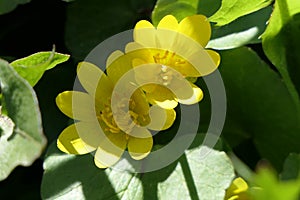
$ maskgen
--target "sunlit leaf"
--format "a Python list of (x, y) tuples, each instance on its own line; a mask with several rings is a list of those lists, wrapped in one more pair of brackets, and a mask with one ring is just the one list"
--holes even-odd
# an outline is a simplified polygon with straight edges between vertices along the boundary
[(262, 37), (263, 41), (263, 48), (265, 53), (272, 63), (273, 63), (280, 73), (294, 99), (294, 102), (298, 104), (298, 108), (300, 111), (299, 93), (300, 95), (300, 59), (297, 52), (300, 52), (300, 42), (299, 38), (300, 32), (300, 0), (276, 0), (275, 3), (275, 7), (271, 18), (268, 26), (265, 32)]
[(0, 180), (4, 180), (17, 165), (27, 166), (31, 165), (41, 154), (46, 144), (46, 140), (43, 134), (41, 122), (41, 118), (35, 93), (29, 84), (17, 74), (7, 62), (0, 60), (0, 76), (1, 90), (4, 97), (5, 105), (8, 115), (15, 125), (13, 132), (9, 137), (0, 137)]
[(54, 67), (59, 64), (68, 60), (70, 56), (69, 55), (52, 52), (40, 52), (31, 55), (27, 57), (16, 60), (9, 64), (19, 73), (19, 75), (29, 82), (31, 86), (34, 86), (40, 79), (46, 70), (52, 69)]
[(240, 17), (251, 13), (267, 6), (271, 4), (273, 0), (250, 0), (252, 1), (244, 0), (222, 0), (222, 4), (220, 9), (212, 16), (210, 17), (210, 21), (217, 23), (217, 26), (222, 26), (231, 22)]
[(132, 174), (111, 169), (101, 170), (94, 166), (92, 155), (82, 156), (65, 155), (59, 152), (54, 144), (49, 149), (47, 157), (44, 164), (45, 171), (42, 183), (42, 199), (68, 199), (72, 198), (81, 199), (134, 199), (138, 200), (147, 199), (194, 199), (198, 197), (201, 199), (220, 199), (224, 198), (225, 190), (230, 184), (234, 176), (234, 172), (231, 162), (224, 152), (209, 149), (208, 147), (200, 147), (204, 150), (212, 151), (204, 158), (200, 159), (200, 148), (189, 150), (176, 162), (163, 169), (157, 171), (141, 174)]

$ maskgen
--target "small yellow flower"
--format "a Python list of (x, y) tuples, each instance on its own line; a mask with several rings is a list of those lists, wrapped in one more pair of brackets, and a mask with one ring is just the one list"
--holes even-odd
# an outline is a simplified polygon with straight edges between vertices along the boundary
[(231, 185), (227, 190), (226, 193), (225, 200), (250, 200), (249, 196), (247, 194), (248, 187), (247, 183), (241, 178), (239, 177), (235, 179), (234, 179)]
[[(144, 94), (142, 90), (138, 89), (133, 93), (129, 100), (123, 98), (126, 90), (122, 93), (117, 93), (118, 102), (115, 106), (111, 104), (112, 96), (115, 84), (122, 75), (122, 70), (129, 68), (126, 62), (120, 65), (107, 68), (107, 75), (102, 72), (98, 67), (90, 63), (84, 62), (78, 65), (77, 72), (78, 78), (82, 86), (88, 92), (70, 91), (66, 91), (58, 95), (56, 99), (57, 105), (62, 112), (69, 117), (74, 119), (75, 123), (64, 129), (57, 140), (57, 145), (60, 150), (69, 154), (84, 154), (96, 151), (94, 159), (96, 166), (100, 168), (107, 168), (117, 163), (126, 148), (133, 159), (138, 160), (145, 158), (151, 151), (153, 144), (152, 133), (147, 129), (160, 130), (169, 128), (173, 123), (175, 119), (175, 110), (164, 110), (158, 107), (149, 107)], [(114, 58), (114, 54), (108, 58), (107, 64), (110, 65)], [(112, 106), (116, 107), (116, 112), (113, 113)], [(124, 55), (123, 61), (128, 60)], [(164, 118), (164, 124), (160, 123)], [(125, 109), (127, 104), (127, 110)]]
[[(190, 82), (189, 89), (184, 83), (182, 77), (188, 79), (207, 75), (211, 73), (216, 69), (220, 62), (220, 55), (214, 51), (204, 49), (210, 39), (211, 33), (210, 23), (206, 17), (202, 15), (197, 15), (186, 17), (179, 23), (173, 15), (168, 15), (161, 20), (156, 28), (149, 22), (145, 20), (139, 21), (134, 28), (134, 42), (127, 45), (126, 50), (126, 54), (135, 52), (135, 58), (133, 61), (134, 68), (140, 66), (147, 64), (156, 64), (156, 66), (151, 65), (152, 69), (142, 75), (137, 74), (137, 81), (139, 81), (140, 77), (144, 78), (146, 73), (148, 78), (153, 79), (153, 77), (161, 77), (161, 85), (155, 84), (144, 86), (143, 89), (146, 93), (147, 99), (152, 103), (168, 109), (176, 107), (178, 103), (187, 104), (193, 104), (199, 102), (203, 97), (202, 90), (194, 84)], [(181, 96), (177, 97), (169, 87), (173, 88), (173, 90), (180, 89), (181, 85)], [(180, 77), (178, 73), (182, 76)]]

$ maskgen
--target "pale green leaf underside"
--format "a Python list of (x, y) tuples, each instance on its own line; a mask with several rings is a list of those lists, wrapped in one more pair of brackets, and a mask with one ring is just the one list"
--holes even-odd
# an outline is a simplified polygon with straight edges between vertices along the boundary
[(41, 155), (42, 151), (46, 144), (46, 139), (43, 134), (40, 114), (37, 99), (35, 93), (29, 84), (16, 73), (13, 69), (6, 61), (0, 60), (0, 78), (2, 95), (3, 95), (8, 116), (12, 120), (15, 125), (13, 133), (8, 135), (10, 137), (0, 137), (0, 180), (5, 179), (14, 168), (19, 165), (28, 166), (30, 165)]

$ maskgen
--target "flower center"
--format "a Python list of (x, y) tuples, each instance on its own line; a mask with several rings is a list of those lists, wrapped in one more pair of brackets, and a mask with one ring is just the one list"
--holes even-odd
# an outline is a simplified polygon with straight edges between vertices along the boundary
[(158, 80), (162, 85), (167, 86), (171, 83), (173, 79), (179, 75), (180, 74), (176, 72), (176, 69), (182, 68), (185, 63), (186, 65), (186, 61), (178, 57), (174, 52), (172, 53), (168, 51), (162, 51), (164, 52), (159, 52), (157, 53), (153, 56), (155, 63), (160, 64), (162, 65), (158, 74), (159, 80)]
[[(100, 112), (100, 114), (97, 118), (104, 122), (106, 126), (105, 131), (108, 131), (112, 133), (118, 133), (122, 130), (121, 129), (118, 125), (119, 124), (120, 126), (124, 128), (125, 126), (125, 130), (123, 129), (126, 133), (130, 133), (135, 126), (137, 125), (139, 126), (140, 124), (138, 120), (139, 115), (133, 111), (133, 110), (135, 106), (135, 102), (131, 99), (129, 101), (129, 110), (126, 112), (125, 110), (127, 103), (125, 98), (124, 98), (120, 100), (116, 106), (117, 106), (117, 112), (115, 113), (112, 112), (110, 104), (106, 104), (104, 109)], [(110, 102), (110, 98), (108, 101)], [(118, 124), (116, 123), (117, 120)]]
[(155, 62), (159, 64), (166, 65), (164, 66), (169, 66), (175, 68), (179, 67), (187, 63), (186, 62), (186, 61), (180, 58), (174, 52), (172, 53), (167, 50), (165, 51), (156, 53), (153, 57)]

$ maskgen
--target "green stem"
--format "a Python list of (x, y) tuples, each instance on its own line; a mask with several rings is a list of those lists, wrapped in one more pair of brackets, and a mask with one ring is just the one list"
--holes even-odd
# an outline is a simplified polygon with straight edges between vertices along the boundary
[(189, 166), (187, 159), (186, 154), (184, 154), (179, 161), (181, 165), (184, 176), (186, 181), (190, 196), (192, 200), (199, 200), (199, 195), (198, 197), (197, 189), (195, 185), (193, 177), (190, 169)]

